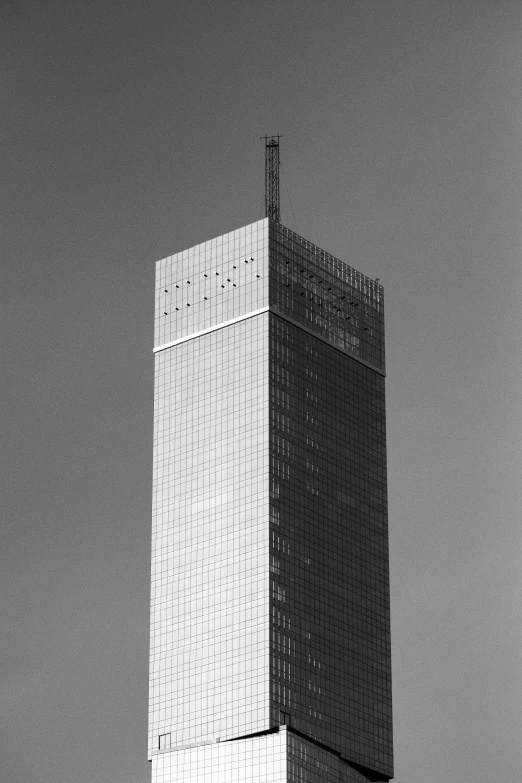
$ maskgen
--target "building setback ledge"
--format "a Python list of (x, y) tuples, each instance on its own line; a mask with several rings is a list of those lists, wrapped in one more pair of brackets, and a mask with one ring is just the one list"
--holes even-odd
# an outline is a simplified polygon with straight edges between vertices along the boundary
[(316, 338), (372, 370), (385, 377), (386, 373), (378, 368), (374, 365), (358, 356), (353, 352), (335, 344), (315, 331), (294, 320), (290, 317), (279, 312), (269, 306), (266, 306), (257, 310), (247, 313), (213, 326), (206, 328), (153, 348), (153, 353), (157, 353), (183, 343), (207, 334), (227, 327), (234, 324), (257, 316), (263, 313), (269, 312)]
[(251, 318), (268, 311), (270, 307), (266, 306), (257, 310), (241, 315), (221, 323), (182, 337), (154, 348), (152, 353), (156, 353), (201, 336), (229, 326), (247, 319)]

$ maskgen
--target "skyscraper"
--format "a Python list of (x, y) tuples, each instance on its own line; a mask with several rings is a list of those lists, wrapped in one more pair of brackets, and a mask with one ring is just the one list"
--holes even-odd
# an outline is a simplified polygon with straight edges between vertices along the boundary
[(383, 287), (273, 220), (267, 218), (162, 260), (157, 264), (155, 330), (155, 406), (149, 747), (154, 783), (230, 783), (235, 780), (256, 783), (358, 783), (387, 780), (393, 775), (384, 386)]

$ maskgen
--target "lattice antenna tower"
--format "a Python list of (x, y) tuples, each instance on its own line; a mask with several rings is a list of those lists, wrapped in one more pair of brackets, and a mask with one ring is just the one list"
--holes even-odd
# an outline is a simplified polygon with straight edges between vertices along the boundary
[(279, 168), (280, 164), (279, 155), (279, 141), (281, 137), (282, 136), (278, 135), (260, 137), (265, 140), (265, 216), (279, 223), (280, 223), (280, 189)]

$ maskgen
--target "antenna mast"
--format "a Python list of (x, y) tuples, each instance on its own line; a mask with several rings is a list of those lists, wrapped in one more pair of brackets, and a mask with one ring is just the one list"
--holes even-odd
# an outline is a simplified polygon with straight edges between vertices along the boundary
[(279, 135), (260, 137), (265, 140), (265, 216), (280, 224), (280, 211), (279, 160), (279, 139), (282, 137)]

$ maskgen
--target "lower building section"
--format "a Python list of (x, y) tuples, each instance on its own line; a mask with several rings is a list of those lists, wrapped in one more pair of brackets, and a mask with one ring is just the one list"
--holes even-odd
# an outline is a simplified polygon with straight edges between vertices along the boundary
[(286, 731), (282, 730), (278, 732), (237, 740), (219, 742), (153, 755), (152, 760), (152, 783), (247, 783), (287, 783)]
[(152, 757), (152, 783), (368, 783), (372, 781), (387, 781), (385, 777), (377, 777), (369, 771), (367, 775), (346, 762), (335, 753), (295, 733), (286, 727), (281, 727), (278, 731), (271, 733), (235, 740), (211, 743), (183, 749), (157, 753)]

